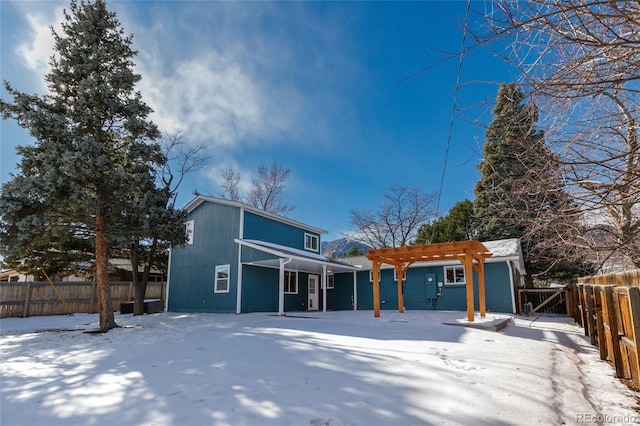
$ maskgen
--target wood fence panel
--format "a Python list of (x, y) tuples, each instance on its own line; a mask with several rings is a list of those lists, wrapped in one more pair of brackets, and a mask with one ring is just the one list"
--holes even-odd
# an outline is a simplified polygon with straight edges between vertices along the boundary
[(594, 304), (593, 289), (593, 285), (585, 285), (584, 290), (584, 298), (586, 313), (586, 323), (588, 324), (588, 328), (591, 344), (595, 345), (597, 342), (597, 330), (595, 318), (596, 318), (596, 312)]
[[(53, 286), (48, 282), (2, 282), (0, 286), (0, 318), (54, 315), (73, 313), (98, 313), (98, 303), (95, 282), (54, 282)], [(120, 303), (132, 301), (132, 282), (110, 282), (110, 289), (114, 311), (120, 311)], [(164, 304), (166, 284), (159, 282), (148, 283), (145, 299), (146, 298), (162, 299)]]
[(638, 352), (640, 345), (640, 288), (634, 287), (619, 287), (614, 290), (616, 295), (620, 314), (620, 345), (621, 355), (625, 376), (632, 379), (637, 386), (640, 386), (640, 362)]

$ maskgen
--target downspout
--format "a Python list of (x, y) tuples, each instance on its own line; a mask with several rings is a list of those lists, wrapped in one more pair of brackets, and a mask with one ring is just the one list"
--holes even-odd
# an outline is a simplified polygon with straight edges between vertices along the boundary
[(512, 305), (512, 311), (515, 315), (516, 311), (517, 313), (516, 308), (515, 300), (514, 287), (514, 275), (511, 262), (510, 260), (507, 260), (507, 264), (509, 275), (510, 289)]
[(292, 261), (291, 257), (287, 259), (283, 258), (280, 258), (279, 261), (279, 305), (278, 315), (284, 315), (284, 265)]
[(357, 299), (357, 271), (352, 271), (353, 277), (353, 311), (357, 311), (358, 302)]
[(326, 312), (326, 307), (327, 297), (326, 299), (327, 293), (327, 269), (326, 265), (322, 265), (322, 278), (323, 298), (323, 312)]
[[(241, 314), (242, 292), (242, 245), (238, 243), (238, 250), (237, 273), (237, 283), (236, 287), (237, 291), (236, 314)], [(245, 211), (244, 207), (240, 207), (239, 239), (242, 240), (244, 237), (244, 215)]]
[(172, 249), (173, 248), (169, 247), (168, 261), (167, 276), (167, 280), (165, 292), (165, 311), (168, 312), (169, 310), (169, 289), (170, 285), (171, 267), (171, 261)]

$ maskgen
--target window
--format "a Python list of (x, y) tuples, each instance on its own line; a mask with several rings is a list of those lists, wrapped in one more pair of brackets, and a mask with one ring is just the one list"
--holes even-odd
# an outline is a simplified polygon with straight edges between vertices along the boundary
[(230, 265), (220, 265), (215, 267), (215, 274), (214, 293), (229, 293), (229, 285)]
[(187, 244), (191, 245), (193, 242), (194, 224), (194, 220), (190, 220), (185, 223), (185, 231), (187, 238)]
[(297, 271), (285, 271), (284, 280), (284, 294), (297, 294), (298, 292)]
[(334, 275), (332, 274), (327, 274), (326, 281), (327, 285), (327, 289), (334, 289)]
[(319, 240), (318, 236), (310, 234), (305, 233), (305, 241), (304, 246), (305, 250), (308, 250), (318, 252), (319, 250)]
[(445, 272), (445, 285), (461, 285), (466, 283), (465, 268), (461, 264), (457, 266), (447, 266), (444, 268)]
[[(393, 270), (394, 272), (394, 281), (397, 282), (397, 269), (394, 268)], [(403, 282), (406, 282), (407, 271), (405, 271), (403, 275)]]

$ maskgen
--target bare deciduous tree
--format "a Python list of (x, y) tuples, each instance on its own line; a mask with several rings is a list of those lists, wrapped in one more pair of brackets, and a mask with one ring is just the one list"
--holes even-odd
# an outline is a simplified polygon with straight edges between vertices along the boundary
[(205, 153), (206, 145), (191, 146), (183, 138), (182, 133), (178, 132), (163, 135), (160, 144), (163, 153), (167, 161), (155, 169), (157, 188), (150, 188), (139, 198), (137, 216), (129, 219), (135, 225), (131, 230), (129, 240), (129, 252), (132, 271), (138, 271), (139, 266), (143, 266), (143, 272), (140, 278), (136, 272), (132, 274), (134, 293), (134, 315), (142, 315), (144, 311), (144, 301), (148, 280), (153, 266), (160, 269), (167, 267), (167, 251), (171, 245), (181, 245), (185, 240), (183, 224), (187, 213), (174, 208), (180, 185), (187, 174), (201, 169), (209, 158)]
[(275, 161), (269, 167), (262, 165), (258, 167), (258, 172), (257, 177), (253, 178), (251, 186), (247, 193), (243, 196), (241, 189), (241, 175), (232, 168), (227, 168), (222, 171), (223, 182), (221, 185), (223, 197), (233, 201), (242, 201), (256, 208), (275, 214), (284, 216), (296, 207), (287, 203), (283, 199), (284, 190), (288, 179), (290, 175), (290, 170), (284, 167), (279, 163)]
[(175, 202), (177, 195), (177, 191), (186, 175), (192, 172), (199, 170), (210, 160), (210, 156), (205, 153), (207, 145), (203, 143), (195, 146), (188, 144), (183, 137), (182, 131), (177, 131), (173, 133), (166, 133), (162, 136), (161, 143), (162, 151), (168, 160), (156, 171), (157, 179), (161, 185), (170, 195), (170, 206), (175, 208)]
[[(573, 205), (585, 214), (587, 230), (567, 243), (571, 246), (582, 246), (592, 257), (607, 258), (613, 253), (621, 254), (628, 263), (640, 268), (640, 148), (638, 142), (638, 124), (640, 109), (640, 57), (637, 53), (640, 48), (640, 6), (639, 2), (598, 0), (532, 0), (525, 2), (497, 0), (482, 12), (490, 24), (488, 32), (474, 35), (478, 46), (490, 47), (521, 72), (521, 85), (541, 112), (541, 120), (552, 154), (557, 156), (564, 173), (566, 189), (572, 196)], [(504, 50), (505, 41), (510, 48)], [(566, 243), (559, 239), (556, 244)]]
[(277, 162), (273, 162), (270, 167), (263, 165), (259, 166), (257, 178), (252, 179), (252, 186), (247, 195), (247, 203), (253, 206), (268, 212), (280, 215), (285, 215), (294, 209), (295, 207), (284, 202), (282, 198), (286, 182), (290, 174), (289, 168), (283, 168), (281, 164)]
[(241, 175), (232, 168), (228, 167), (222, 171), (223, 182), (221, 186), (223, 190), (223, 197), (230, 200), (235, 201), (242, 201), (241, 193), (240, 189)]
[(373, 210), (365, 210), (355, 209), (351, 211), (351, 223), (354, 228), (358, 238), (374, 248), (399, 247), (408, 245), (417, 235), (418, 228), (435, 214), (434, 202), (436, 197), (431, 194), (425, 194), (420, 189), (406, 186), (394, 186), (385, 191), (383, 204)]

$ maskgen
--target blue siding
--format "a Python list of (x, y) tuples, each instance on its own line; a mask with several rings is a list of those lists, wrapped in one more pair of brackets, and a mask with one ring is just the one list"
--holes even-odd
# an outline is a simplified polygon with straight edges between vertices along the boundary
[[(297, 249), (304, 250), (304, 237), (306, 233), (317, 236), (320, 245), (320, 235), (285, 223), (275, 221), (271, 219), (249, 212), (245, 212), (244, 227), (244, 238), (265, 241)], [(311, 250), (310, 253), (315, 253)]]
[[(240, 210), (236, 207), (212, 203), (203, 203), (190, 213), (187, 220), (194, 220), (193, 244), (173, 249), (171, 257), (171, 280), (169, 290), (169, 301), (168, 310), (179, 312), (236, 312), (238, 246), (233, 240), (239, 236), (239, 214)], [(229, 293), (214, 293), (214, 284), (215, 266), (230, 264)]]
[(327, 310), (349, 310), (353, 309), (353, 273), (349, 272), (349, 273), (334, 274), (334, 289), (327, 289)]
[(279, 269), (266, 268), (246, 265), (243, 265), (242, 301), (241, 305), (242, 312), (278, 312)]
[[(466, 311), (466, 285), (445, 285), (435, 299), (430, 298), (426, 286), (427, 273), (435, 274), (437, 281), (444, 282), (444, 267), (422, 267), (410, 268), (407, 272), (407, 279), (403, 286), (404, 304), (406, 310), (453, 310)], [(485, 287), (486, 307), (488, 312), (502, 312), (509, 313), (513, 312), (511, 291), (509, 277), (509, 272), (506, 262), (485, 263)], [(393, 270), (386, 269), (381, 271), (380, 292), (381, 310), (398, 310), (397, 285), (393, 278)], [(358, 309), (373, 310), (373, 291), (372, 284), (369, 280), (369, 271), (358, 271), (357, 276), (358, 302)], [(477, 311), (479, 308), (478, 289), (478, 280), (477, 273), (473, 272), (474, 290), (474, 305)], [(350, 274), (339, 274), (341, 280), (352, 279)]]

